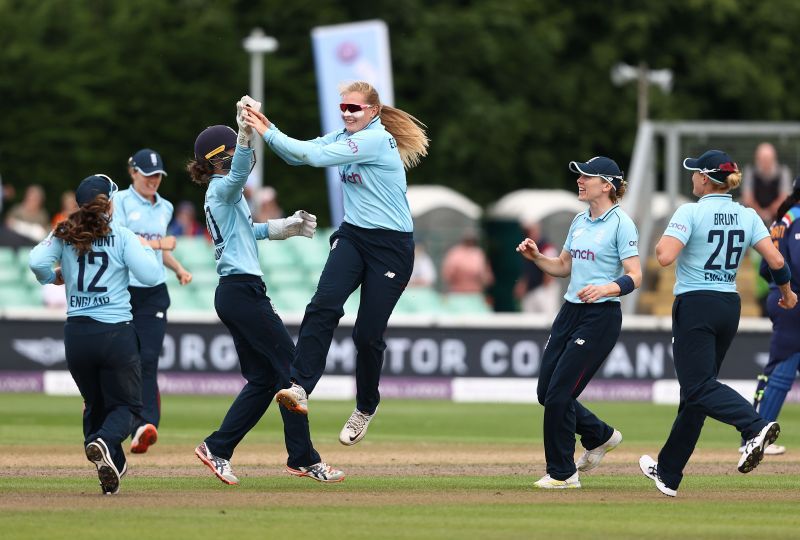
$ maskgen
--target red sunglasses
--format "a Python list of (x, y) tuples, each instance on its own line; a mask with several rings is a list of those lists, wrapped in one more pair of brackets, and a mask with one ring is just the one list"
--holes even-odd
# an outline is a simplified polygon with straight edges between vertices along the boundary
[(372, 106), (367, 104), (367, 105), (347, 103), (340, 103), (339, 106), (341, 112), (350, 111), (348, 112), (355, 113), (361, 111)]

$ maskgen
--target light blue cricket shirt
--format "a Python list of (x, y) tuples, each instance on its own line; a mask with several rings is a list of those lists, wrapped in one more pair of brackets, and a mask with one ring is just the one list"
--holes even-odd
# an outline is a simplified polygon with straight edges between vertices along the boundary
[(316, 167), (338, 167), (344, 198), (344, 221), (356, 226), (369, 229), (385, 229), (406, 232), (413, 232), (413, 223), (406, 194), (407, 188), (406, 175), (396, 142), (380, 121), (380, 117), (376, 117), (364, 129), (352, 134), (343, 129), (309, 141), (302, 141), (288, 137), (273, 123), (264, 135), (264, 140), (275, 153), (290, 165), (310, 165)]
[[(166, 236), (167, 227), (173, 217), (173, 205), (156, 193), (154, 204), (138, 193), (134, 188), (130, 187), (117, 193), (114, 197), (114, 222), (128, 228), (138, 235), (148, 240), (158, 240)], [(156, 285), (166, 282), (166, 275), (163, 263), (163, 254), (162, 250), (156, 250), (156, 255), (161, 267), (160, 277)], [(146, 287), (131, 273), (130, 278), (130, 286), (137, 287)]]
[[(592, 220), (588, 209), (575, 217), (569, 229), (563, 248), (571, 254), (572, 266), (569, 287), (563, 299), (573, 303), (583, 303), (576, 294), (587, 285), (601, 285), (614, 281), (623, 274), (622, 260), (638, 255), (638, 232), (632, 219), (615, 204), (602, 215)], [(604, 297), (595, 302), (620, 302), (619, 297)]]
[(706, 290), (724, 292), (736, 292), (736, 276), (746, 248), (769, 236), (769, 232), (754, 210), (732, 201), (731, 194), (710, 194), (702, 197), (695, 203), (688, 203), (680, 206), (670, 220), (664, 235), (674, 237), (681, 241), (685, 246), (678, 256), (676, 270), (676, 283), (673, 290), (675, 295), (698, 290)]
[(206, 191), (204, 209), (207, 227), (214, 244), (217, 273), (221, 276), (237, 274), (263, 275), (259, 262), (257, 240), (267, 238), (268, 230), (266, 223), (253, 223), (250, 209), (243, 194), (243, 189), (250, 172), (250, 166), (253, 149), (237, 146), (232, 160), (230, 172), (226, 175), (213, 175)]
[(129, 272), (147, 287), (155, 286), (163, 271), (163, 265), (157, 260), (155, 252), (149, 247), (142, 246), (137, 236), (130, 230), (112, 221), (110, 235), (95, 240), (91, 251), (80, 257), (71, 245), (56, 237), (51, 233), (30, 252), (29, 265), (41, 284), (52, 283), (55, 279), (54, 264), (60, 261), (65, 284), (67, 303), (67, 316), (86, 316), (103, 323), (118, 323), (132, 320), (129, 287)]

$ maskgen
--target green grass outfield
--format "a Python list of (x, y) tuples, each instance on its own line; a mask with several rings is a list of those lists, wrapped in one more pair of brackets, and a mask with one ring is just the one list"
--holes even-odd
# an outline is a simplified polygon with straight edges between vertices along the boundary
[(312, 432), (316, 446), (325, 459), (348, 472), (345, 483), (326, 485), (285, 475), (280, 468), (285, 458), (278, 415), (274, 407), (243, 442), (232, 460), (241, 485), (228, 487), (217, 481), (192, 454), (194, 446), (218, 425), (232, 397), (164, 396), (159, 441), (146, 456), (130, 456), (131, 471), (117, 497), (100, 496), (93, 468), (81, 454), (81, 399), (0, 393), (0, 531), (3, 538), (203, 538), (289, 538), (297, 540), (316, 538), (683, 538), (798, 538), (800, 527), (800, 406), (787, 406), (782, 413), (782, 443), (790, 447), (787, 455), (768, 459), (749, 476), (736, 473), (735, 430), (709, 419), (677, 498), (664, 498), (638, 471), (636, 461), (640, 453), (656, 454), (674, 418), (675, 407), (635, 403), (593, 403), (589, 407), (624, 433), (625, 440), (618, 450), (608, 455), (602, 467), (581, 477), (582, 490), (536, 491), (531, 484), (544, 473), (540, 406), (464, 404), (424, 401), (384, 401), (365, 441), (349, 449), (337, 444), (338, 431), (352, 409), (352, 403), (311, 401)]

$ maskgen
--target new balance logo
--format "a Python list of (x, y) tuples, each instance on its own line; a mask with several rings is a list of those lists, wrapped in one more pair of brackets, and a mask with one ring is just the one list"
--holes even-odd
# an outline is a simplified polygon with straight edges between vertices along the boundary
[(583, 345), (585, 344), (585, 340), (581, 338), (577, 338), (574, 343), (578, 345)]
[(389, 278), (392, 279), (394, 278), (396, 274), (394, 272), (388, 271), (384, 274), (384, 276)]

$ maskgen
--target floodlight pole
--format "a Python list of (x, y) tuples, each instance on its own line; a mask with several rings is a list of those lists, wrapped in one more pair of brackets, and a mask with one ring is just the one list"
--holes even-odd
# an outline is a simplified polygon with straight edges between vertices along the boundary
[(637, 99), (637, 124), (640, 124), (648, 118), (649, 108), (649, 86), (648, 75), (649, 71), (646, 63), (641, 62), (637, 68), (638, 73), (637, 84), (638, 88)]
[[(244, 39), (242, 43), (244, 48), (250, 55), (250, 88), (249, 95), (257, 101), (264, 103), (264, 55), (275, 51), (278, 47), (278, 42), (274, 37), (266, 36), (262, 28), (254, 28), (248, 37)], [(256, 136), (254, 148), (257, 162), (254, 171), (254, 187), (258, 188), (263, 185), (264, 155), (264, 143), (261, 137)]]
[(671, 89), (673, 77), (672, 71), (667, 69), (655, 70), (650, 70), (645, 62), (641, 62), (636, 67), (621, 63), (614, 65), (611, 70), (611, 79), (614, 84), (619, 86), (632, 81), (637, 81), (637, 123), (640, 124), (649, 118), (649, 85), (654, 84), (660, 86), (665, 93), (669, 93)]

